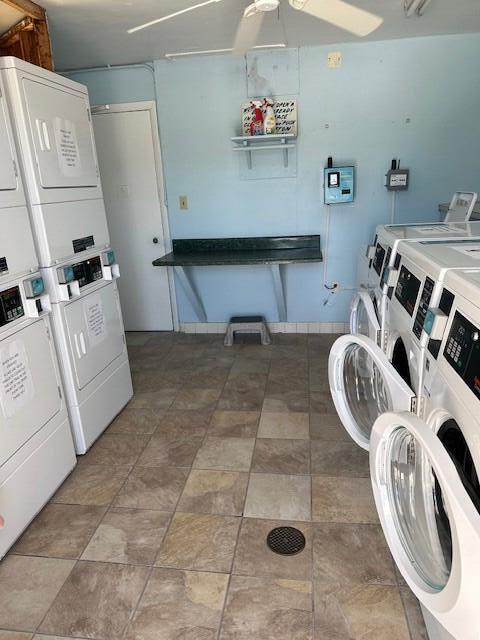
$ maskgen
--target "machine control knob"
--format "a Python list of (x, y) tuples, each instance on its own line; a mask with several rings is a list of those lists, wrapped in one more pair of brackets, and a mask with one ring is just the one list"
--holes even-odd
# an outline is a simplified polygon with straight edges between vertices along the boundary
[(160, 243), (159, 242), (158, 238), (156, 237), (153, 238), (153, 243), (156, 244)]

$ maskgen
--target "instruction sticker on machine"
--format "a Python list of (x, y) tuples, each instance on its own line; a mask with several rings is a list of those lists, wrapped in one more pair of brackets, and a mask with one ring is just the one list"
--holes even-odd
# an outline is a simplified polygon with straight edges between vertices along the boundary
[(33, 380), (24, 343), (20, 340), (15, 340), (0, 348), (0, 404), (4, 414), (7, 418), (11, 418), (28, 403), (32, 400), (35, 394)]
[(99, 294), (89, 296), (88, 300), (84, 304), (84, 309), (90, 343), (90, 344), (95, 345), (103, 341), (107, 336), (106, 322), (104, 314), (102, 301)]
[(54, 129), (60, 167), (60, 169), (65, 176), (77, 176), (81, 170), (81, 162), (76, 132), (75, 123), (69, 120), (57, 117), (54, 121)]

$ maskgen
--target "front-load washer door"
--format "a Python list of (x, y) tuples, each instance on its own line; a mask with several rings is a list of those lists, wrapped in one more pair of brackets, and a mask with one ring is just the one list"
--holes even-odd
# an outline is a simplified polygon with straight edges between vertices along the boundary
[(368, 337), (377, 344), (380, 337), (380, 326), (374, 304), (370, 293), (366, 291), (358, 291), (351, 305), (350, 328), (350, 332), (355, 335), (364, 335)]
[(62, 409), (61, 386), (53, 345), (47, 323), (43, 319), (30, 324), (0, 341), (0, 466), (31, 437), (53, 418)]
[(117, 291), (114, 284), (110, 283), (73, 302), (65, 307), (65, 317), (71, 351), (73, 356), (75, 374), (78, 388), (82, 389), (122, 354), (125, 348), (123, 326)]
[(28, 115), (42, 187), (49, 188), (95, 187), (99, 182), (93, 134), (89, 113), (89, 104), (86, 96), (62, 88), (25, 78), (23, 84)]
[(480, 610), (478, 603), (480, 584), (480, 515), (462, 483), (454, 463), (434, 431), (419, 417), (406, 413), (386, 413), (376, 421), (371, 435), (370, 468), (376, 506), (390, 550), (403, 577), (423, 605), (453, 637), (463, 640), (479, 640)]
[(368, 451), (371, 430), (376, 419), (384, 412), (393, 411), (411, 410), (414, 393), (397, 373), (383, 351), (369, 337), (351, 334), (342, 336), (336, 340), (330, 351), (328, 369), (330, 389), (337, 412), (345, 428), (356, 443)]

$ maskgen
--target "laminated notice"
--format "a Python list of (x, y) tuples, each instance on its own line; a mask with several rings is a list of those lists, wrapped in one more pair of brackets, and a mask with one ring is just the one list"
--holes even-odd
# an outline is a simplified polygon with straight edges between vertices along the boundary
[(81, 170), (81, 162), (76, 132), (75, 123), (69, 120), (57, 117), (54, 121), (54, 129), (60, 168), (63, 175), (68, 176), (78, 176)]
[(106, 325), (102, 302), (100, 295), (92, 293), (84, 304), (84, 309), (90, 344), (95, 345), (101, 342), (105, 339), (107, 334)]
[(35, 394), (33, 380), (24, 343), (20, 340), (15, 340), (5, 345), (0, 348), (0, 403), (4, 414), (7, 418), (11, 418), (28, 403), (32, 400)]

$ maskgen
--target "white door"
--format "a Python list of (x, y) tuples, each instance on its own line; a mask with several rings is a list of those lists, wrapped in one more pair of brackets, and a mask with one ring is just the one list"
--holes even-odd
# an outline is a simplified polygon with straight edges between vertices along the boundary
[(165, 254), (168, 241), (162, 222), (162, 203), (159, 194), (160, 169), (157, 164), (156, 143), (156, 122), (153, 109), (147, 105), (143, 108), (139, 107), (134, 110), (115, 111), (116, 106), (111, 106), (110, 111), (95, 113), (93, 117), (96, 142), (111, 241), (116, 253), (122, 276), (119, 286), (126, 331), (163, 330), (172, 330), (173, 326), (168, 274), (166, 268), (153, 267), (152, 261)]
[(377, 420), (371, 433), (370, 468), (376, 505), (385, 536), (397, 565), (405, 580), (423, 605), (453, 637), (459, 640), (479, 640), (480, 610), (478, 604), (478, 595), (480, 588), (480, 516), (462, 483), (454, 463), (433, 430), (422, 420), (410, 413), (386, 413)]
[(41, 319), (16, 332), (0, 342), (0, 436), (2, 444), (0, 451), (0, 466), (32, 436), (46, 424), (62, 407), (62, 401), (60, 397), (60, 380), (53, 348), (46, 322)]
[(23, 85), (28, 117), (33, 139), (42, 188), (60, 188), (93, 187), (97, 185), (99, 180), (97, 173), (95, 150), (87, 97), (81, 94), (72, 93), (67, 88), (61, 88), (24, 78)]
[(332, 346), (329, 357), (328, 373), (331, 394), (338, 414), (345, 428), (355, 442), (364, 449), (369, 450), (371, 430), (376, 419), (383, 413), (390, 411), (409, 411), (412, 407), (414, 393), (398, 374), (382, 350), (369, 337), (352, 334), (339, 337)]
[(73, 354), (75, 375), (78, 388), (82, 389), (124, 352), (125, 347), (122, 320), (117, 291), (114, 283), (110, 283), (73, 302), (65, 307), (65, 316), (70, 344), (70, 348)]
[(375, 305), (370, 293), (364, 290), (357, 291), (357, 293), (351, 305), (350, 328), (350, 332), (355, 335), (359, 334), (367, 336), (377, 344), (379, 344), (380, 332), (380, 325), (378, 319), (378, 312), (375, 308)]

